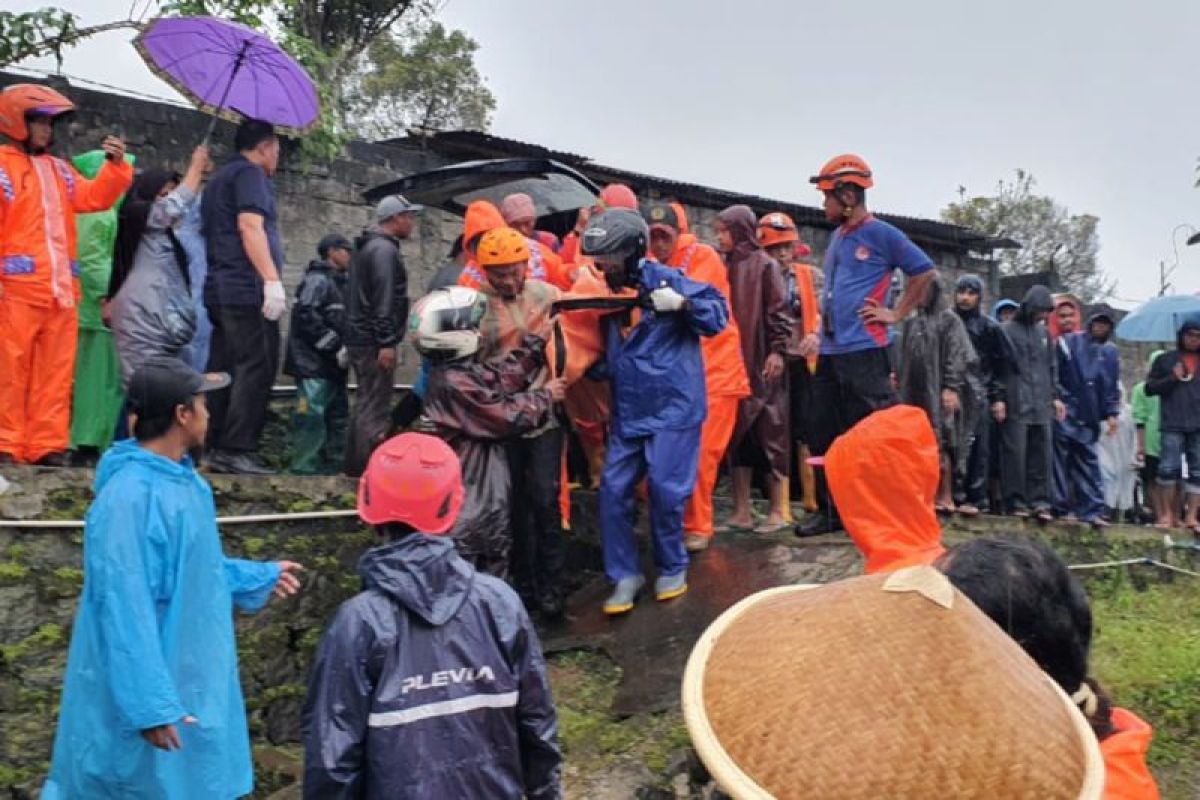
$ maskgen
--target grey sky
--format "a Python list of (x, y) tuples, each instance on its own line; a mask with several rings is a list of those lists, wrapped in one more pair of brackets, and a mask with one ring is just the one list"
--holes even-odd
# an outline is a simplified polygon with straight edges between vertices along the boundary
[[(1200, 190), (1192, 189), (1200, 149), (1198, 87), (1200, 3), (1172, 0), (1132, 3), (1105, 0), (1010, 0), (1006, 3), (923, 0), (817, 4), (780, 0), (739, 4), (679, 0), (582, 2), (450, 0), (441, 13), (443, 23), (466, 30), (482, 44), (477, 61), (499, 101), (492, 132), (592, 157), (600, 162), (690, 181), (816, 205), (819, 198), (805, 180), (829, 155), (857, 151), (871, 163), (878, 183), (870, 201), (877, 210), (933, 218), (963, 184), (971, 194), (987, 194), (1017, 166), (1032, 171), (1042, 190), (1074, 210), (1100, 216), (1101, 266), (1119, 281), (1117, 298), (1137, 301), (1156, 292), (1159, 260), (1174, 261), (1171, 230), (1184, 221), (1200, 227)], [(171, 91), (142, 66), (124, 31), (81, 46), (69, 55), (63, 71), (164, 96)], [(1183, 231), (1177, 235), (1181, 263), (1173, 278), (1177, 291), (1200, 291), (1200, 247), (1185, 248)], [(65, 0), (87, 20), (105, 21), (126, 12), (129, 0)], [(17, 0), (17, 10), (41, 7), (45, 0)]]

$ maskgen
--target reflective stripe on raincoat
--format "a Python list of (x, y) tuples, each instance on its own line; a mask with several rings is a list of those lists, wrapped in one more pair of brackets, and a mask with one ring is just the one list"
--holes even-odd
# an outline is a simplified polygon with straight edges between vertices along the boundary
[(451, 540), (416, 533), (366, 552), (358, 565), (367, 589), (341, 606), (322, 639), (312, 672), (304, 712), (305, 770), (304, 797), (313, 800), (414, 800), (463, 798), (555, 800), (561, 796), (561, 755), (557, 741), (557, 720), (537, 635), (516, 593), (502, 581), (473, 571), (456, 553)]
[[(249, 794), (253, 788), (253, 768), (234, 638), (233, 607), (252, 612), (264, 606), (280, 573), (276, 565), (225, 558), (221, 550), (211, 489), (195, 471), (189, 458), (177, 464), (128, 440), (116, 443), (99, 462), (95, 500), (87, 515), (84, 546), (84, 584), (73, 629), (50, 774), (42, 794), (43, 800), (92, 800), (96, 798), (228, 800)], [(183, 748), (176, 753), (155, 749), (140, 735), (142, 730), (175, 723)], [(185, 715), (195, 717), (195, 724), (180, 724)]]
[(78, 294), (75, 214), (105, 210), (113, 206), (132, 183), (133, 167), (125, 162), (106, 161), (93, 180), (85, 180), (74, 167), (61, 159), (47, 154), (32, 156), (12, 145), (0, 146), (0, 282), (6, 297), (34, 306), (74, 307)]

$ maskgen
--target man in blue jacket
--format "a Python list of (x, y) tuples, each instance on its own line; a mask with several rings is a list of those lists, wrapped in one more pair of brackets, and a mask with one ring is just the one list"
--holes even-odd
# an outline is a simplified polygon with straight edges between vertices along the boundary
[(132, 375), (127, 398), (136, 417), (135, 440), (118, 441), (102, 458), (97, 469), (96, 499), (87, 514), (84, 538), (84, 583), (72, 635), (50, 774), (41, 795), (44, 800), (109, 797), (232, 800), (252, 793), (254, 776), (243, 700), (238, 674), (232, 610), (257, 611), (274, 592), (281, 597), (296, 593), (300, 566), (292, 562), (261, 563), (227, 558), (222, 553), (211, 488), (196, 472), (188, 452), (204, 442), (209, 420), (205, 394), (229, 386), (228, 374), (201, 375), (177, 359), (155, 358)]
[(557, 743), (557, 718), (536, 633), (518, 595), (502, 580), (479, 573), (457, 554), (449, 533), (462, 509), (464, 496), (460, 462), (448, 443), (427, 434), (405, 433), (382, 443), (372, 454), (358, 489), (358, 515), (387, 541), (365, 553), (358, 565), (367, 589), (342, 605), (321, 640), (302, 717), (305, 752), (304, 797), (313, 800), (422, 800), (457, 798), (559, 800), (562, 756)]
[(1120, 411), (1119, 352), (1109, 340), (1114, 324), (1110, 311), (1098, 310), (1090, 315), (1086, 330), (1062, 335), (1056, 343), (1059, 381), (1067, 417), (1055, 425), (1054, 469), (1053, 474), (1055, 511), (1061, 515), (1069, 515), (1099, 528), (1109, 524), (1103, 519), (1104, 497), (1097, 448), (1103, 422), (1106, 427), (1103, 435), (1115, 434)]
[(726, 327), (729, 311), (721, 293), (711, 285), (689, 280), (678, 270), (644, 259), (648, 240), (648, 227), (636, 211), (614, 208), (594, 218), (582, 238), (582, 254), (593, 257), (611, 290), (636, 289), (640, 307), (602, 317), (606, 354), (592, 374), (609, 380), (612, 394), (611, 426), (599, 498), (605, 572), (616, 588), (603, 607), (612, 616), (630, 611), (644, 583), (633, 531), (636, 486), (646, 477), (649, 492), (651, 537), (658, 574), (655, 587), (657, 600), (670, 600), (685, 593), (688, 558), (683, 541), (683, 505), (693, 490), (699, 454), (701, 428), (707, 412), (704, 368), (699, 337), (716, 335)]

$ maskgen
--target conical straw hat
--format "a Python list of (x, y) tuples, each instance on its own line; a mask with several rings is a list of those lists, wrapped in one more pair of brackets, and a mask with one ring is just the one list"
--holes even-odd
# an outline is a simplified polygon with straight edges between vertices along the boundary
[(1081, 713), (1054, 682), (1009, 637), (932, 567), (917, 566), (888, 575), (870, 575), (818, 587), (796, 586), (760, 591), (729, 609), (704, 632), (690, 656), (683, 682), (683, 709), (688, 729), (699, 755), (720, 787), (736, 799), (878, 800), (882, 798), (1034, 798), (1044, 800), (1101, 798), (1104, 768), (1096, 738)]

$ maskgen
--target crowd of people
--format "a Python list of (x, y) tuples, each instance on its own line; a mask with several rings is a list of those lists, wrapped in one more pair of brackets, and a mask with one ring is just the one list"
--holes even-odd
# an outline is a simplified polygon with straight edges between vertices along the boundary
[[(365, 591), (342, 606), (321, 642), (305, 706), (306, 797), (561, 796), (557, 721), (531, 616), (563, 614), (563, 528), (569, 525), (570, 441), (581, 447), (583, 475), (597, 486), (610, 616), (630, 612), (646, 584), (634, 531), (640, 501), (647, 505), (657, 601), (685, 594), (689, 559), (722, 531), (778, 532), (790, 526), (794, 476), (807, 514), (794, 528), (803, 537), (846, 527), (874, 572), (931, 562), (999, 622), (1064, 689), (1111, 749), (1109, 772), (1141, 798), (1158, 796), (1143, 762), (1149, 726), (1112, 705), (1086, 671), (1091, 625), (1085, 595), (1051, 551), (1022, 543), (945, 552), (935, 512), (1074, 518), (1103, 527), (1107, 505), (1099, 454), (1120, 429), (1122, 404), (1111, 311), (1093, 310), (1039, 286), (983, 315), (983, 281), (963, 274), (948, 292), (927, 253), (866, 207), (873, 172), (859, 156), (836, 156), (813, 177), (833, 232), (821, 270), (803, 260), (809, 253), (792, 218), (735, 205), (718, 214), (712, 246), (691, 231), (684, 207), (609, 185), (564, 240), (536, 228), (536, 205), (524, 194), (470, 204), (452, 259), (413, 307), (400, 243), (413, 233), (422, 208), (395, 194), (376, 205), (373, 224), (353, 242), (335, 232), (324, 238), (292, 301), (284, 370), (298, 382), (291, 469), (304, 474), (338, 470), (359, 478), (358, 513), (382, 538), (360, 563)], [(8, 463), (64, 464), (71, 438), (73, 383), (116, 381), (124, 391), (74, 405), (116, 415), (90, 431), (103, 453), (84, 537), (85, 583), (72, 639), (47, 798), (126, 795), (237, 797), (251, 792), (252, 773), (231, 616), (299, 590), (301, 564), (230, 559), (222, 554), (211, 490), (196, 470), (198, 456), (215, 472), (263, 474), (259, 442), (282, 349), (279, 321), (288, 310), (281, 234), (272, 183), (281, 144), (270, 126), (248, 120), (237, 129), (234, 154), (200, 186), (210, 155), (198, 147), (185, 174), (133, 167), (117, 137), (74, 166), (48, 153), (55, 124), (73, 105), (48, 88), (19, 84), (0, 94), (0, 228), (0, 373), (0, 459)], [(1157, 524), (1195, 526), (1200, 486), (1200, 319), (1183, 320), (1176, 349), (1157, 355), (1133, 395), (1137, 448), (1152, 473)], [(407, 335), (423, 361), (412, 403), (392, 408), (396, 352)], [(732, 477), (733, 512), (718, 525), (711, 498), (723, 465)], [(77, 257), (85, 250), (112, 273), (82, 294)], [(1058, 626), (1048, 640), (1013, 627), (1014, 591), (1031, 610), (1030, 630)], [(750, 499), (759, 490), (768, 512), (756, 520)], [(196, 277), (196, 230), (208, 269)], [(392, 433), (409, 421), (436, 433)], [(346, 392), (350, 368), (358, 381), (352, 410)], [(115, 358), (98, 357), (110, 330)], [(89, 302), (102, 324), (83, 320)]]

